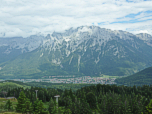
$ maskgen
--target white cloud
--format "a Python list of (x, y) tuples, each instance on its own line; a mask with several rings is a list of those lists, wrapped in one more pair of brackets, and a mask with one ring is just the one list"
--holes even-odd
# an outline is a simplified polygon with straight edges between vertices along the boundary
[[(92, 25), (93, 22), (97, 27), (98, 23), (104, 22), (104, 25), (98, 25), (102, 28), (105, 28), (115, 30), (126, 30), (126, 31), (134, 33), (147, 31), (148, 33), (152, 35), (152, 21), (147, 19), (151, 19), (152, 13), (147, 13), (144, 11), (148, 11), (152, 10), (151, 7), (152, 1), (136, 0), (131, 0), (134, 2), (126, 2), (126, 0), (113, 1), (109, 0), (94, 0), (90, 1), (86, 0), (57, 0), (53, 1), (43, 0), (18, 0), (20, 1), (14, 0), (1, 0), (0, 9), (0, 37), (4, 35), (4, 32), (6, 37), (21, 36), (26, 37), (30, 35), (36, 34), (40, 32), (45, 35), (54, 31), (59, 32), (64, 32), (65, 29), (68, 29), (72, 27), (76, 27), (86, 25)], [(130, 21), (134, 19), (136, 19), (144, 22), (130, 23), (114, 23), (112, 22), (125, 21)], [(133, 18), (131, 17), (124, 17), (130, 14), (136, 14), (140, 12), (143, 12)], [(114, 24), (109, 24), (112, 23)]]
[(146, 30), (140, 30), (135, 33), (150, 33)]

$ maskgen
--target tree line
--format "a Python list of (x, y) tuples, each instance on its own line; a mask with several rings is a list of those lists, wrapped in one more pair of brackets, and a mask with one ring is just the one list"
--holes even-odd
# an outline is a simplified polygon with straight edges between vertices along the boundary
[[(27, 111), (28, 111), (33, 114), (36, 110), (39, 112), (43, 113), (47, 113), (49, 112), (51, 114), (55, 113), (62, 107), (64, 107), (63, 113), (70, 114), (92, 114), (92, 110), (93, 111), (97, 112), (95, 113), (106, 114), (151, 114), (152, 112), (152, 86), (146, 85), (145, 85), (141, 87), (140, 86), (136, 87), (137, 86), (130, 87), (124, 86), (110, 85), (106, 85), (96, 84), (98, 85), (93, 85), (85, 87), (83, 87), (74, 92), (73, 93), (72, 89), (69, 90), (65, 89), (64, 91), (60, 89), (45, 88), (35, 87), (32, 86), (30, 89), (17, 88), (11, 89), (13, 90), (8, 90), (7, 97), (12, 96), (16, 97), (19, 105), (16, 106), (23, 106), (20, 110), (16, 109), (16, 111), (20, 112), (21, 110), (26, 112)], [(56, 104), (54, 96), (56, 95), (60, 95), (58, 103), (59, 107), (57, 111)], [(43, 103), (46, 103), (49, 102), (48, 108), (44, 108)], [(35, 90), (38, 90), (37, 94), (38, 98), (37, 100), (36, 98), (36, 94)], [(20, 102), (21, 100), (19, 99), (24, 99), (24, 101)], [(40, 108), (35, 108), (38, 107)], [(42, 110), (37, 110), (40, 109)]]

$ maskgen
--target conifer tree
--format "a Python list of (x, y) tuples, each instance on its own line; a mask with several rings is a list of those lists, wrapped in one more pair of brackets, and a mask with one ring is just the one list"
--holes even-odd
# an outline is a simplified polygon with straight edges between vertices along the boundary
[(129, 104), (126, 111), (126, 114), (133, 114), (131, 110), (131, 108)]
[(22, 109), (25, 108), (26, 97), (23, 91), (22, 92), (21, 90), (20, 95), (17, 101), (18, 101), (17, 107), (16, 108), (16, 112), (22, 112)]
[(152, 100), (151, 98), (150, 102), (146, 107), (147, 111), (150, 113), (152, 113)]
[[(98, 104), (99, 108), (99, 113), (102, 114), (106, 114), (107, 112), (107, 97), (104, 95), (102, 98), (101, 102), (102, 103)], [(119, 107), (118, 106), (118, 108), (119, 108)]]
[(43, 103), (41, 99), (38, 103), (39, 113), (42, 114), (48, 114), (49, 112), (48, 111), (44, 111), (45, 108)]
[(71, 88), (70, 87), (69, 96), (71, 97), (72, 101), (73, 103), (74, 101), (74, 96)]
[(81, 100), (82, 98), (85, 102), (86, 100), (86, 96), (83, 88), (81, 95)]
[(23, 108), (23, 112), (26, 113), (30, 113), (31, 114), (33, 112), (33, 108), (32, 104), (28, 98), (27, 97), (25, 104), (25, 108)]
[(45, 108), (43, 103), (41, 99), (40, 102), (38, 98), (34, 103), (34, 110), (33, 110), (35, 114), (48, 114), (50, 112), (44, 111)]
[(65, 109), (63, 113), (64, 114), (72, 114), (71, 110), (69, 109)]
[(64, 92), (64, 97), (67, 97), (69, 94), (68, 90), (66, 88)]
[(39, 113), (39, 105), (38, 107), (39, 100), (37, 99), (34, 103), (33, 111), (37, 114)]
[(97, 104), (96, 105), (96, 100), (95, 96), (92, 92), (88, 92), (90, 93), (87, 93), (86, 98), (88, 104), (89, 102), (90, 108), (95, 109)]
[(70, 104), (72, 101), (71, 97), (69, 96), (65, 97), (64, 96), (63, 100), (65, 108), (67, 108)]
[(71, 109), (72, 114), (80, 114), (81, 110), (81, 105), (79, 101), (80, 101), (78, 98), (78, 101), (76, 96), (75, 101), (76, 102), (71, 103), (69, 107), (70, 111)]
[(70, 96), (67, 96), (65, 103), (66, 101), (66, 109), (68, 107), (69, 109), (69, 107), (72, 102), (72, 100)]
[(92, 114), (92, 112), (91, 112), (89, 104), (83, 99), (82, 98), (81, 105), (81, 109), (80, 110), (81, 114)]
[(5, 107), (6, 110), (7, 108), (9, 112), (12, 108), (13, 110), (12, 103), (10, 100), (10, 99), (6, 102)]
[(35, 98), (36, 95), (35, 92), (31, 92), (31, 99), (30, 99), (33, 105), (36, 100), (36, 96)]
[(39, 110), (41, 112), (43, 112), (44, 108), (45, 108), (41, 99), (38, 104)]
[(74, 102), (70, 104), (70, 107), (69, 107), (72, 113), (72, 114), (76, 114), (77, 110), (76, 106), (76, 102), (75, 104)]
[(49, 102), (49, 106), (48, 110), (50, 114), (53, 114), (56, 110), (56, 106), (52, 98), (52, 96)]

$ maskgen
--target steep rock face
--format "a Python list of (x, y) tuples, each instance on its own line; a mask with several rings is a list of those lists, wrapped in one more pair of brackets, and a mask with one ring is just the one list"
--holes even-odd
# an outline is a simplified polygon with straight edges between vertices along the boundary
[[(152, 46), (145, 43), (150, 41), (145, 39), (150, 38), (150, 35), (145, 36), (135, 35), (121, 30), (117, 31), (113, 31), (109, 29), (102, 28), (95, 26), (82, 26), (75, 29), (71, 28), (63, 33), (59, 33), (55, 32), (50, 35), (49, 33), (46, 37), (40, 36), (32, 36), (29, 38), (16, 40), (14, 44), (10, 43), (4, 43), (0, 44), (0, 48), (5, 45), (9, 47), (14, 47), (11, 49), (21, 49), (17, 51), (20, 52), (18, 58), (17, 56), (12, 59), (8, 59), (11, 61), (1, 64), (0, 76), (26, 76), (34, 77), (48, 75), (85, 75), (98, 76), (101, 74), (114, 75), (123, 76), (132, 74), (147, 67), (152, 66)], [(4, 48), (2, 52), (7, 51)]]

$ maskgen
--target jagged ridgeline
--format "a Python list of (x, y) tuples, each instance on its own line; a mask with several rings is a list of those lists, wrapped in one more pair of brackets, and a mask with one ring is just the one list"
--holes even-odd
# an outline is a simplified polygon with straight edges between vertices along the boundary
[(125, 31), (117, 30), (113, 31), (108, 29), (102, 28), (95, 26), (83, 26), (75, 28), (71, 28), (63, 33), (59, 33), (55, 32), (46, 36), (46, 37), (42, 36), (34, 35), (27, 38), (0, 38), (0, 78), (39, 78), (43, 76), (58, 75), (72, 75), (81, 76), (85, 75), (94, 76), (99, 76), (102, 74), (114, 76), (126, 76), (131, 75), (145, 68), (152, 66), (152, 37), (148, 34), (141, 34), (135, 35)]

